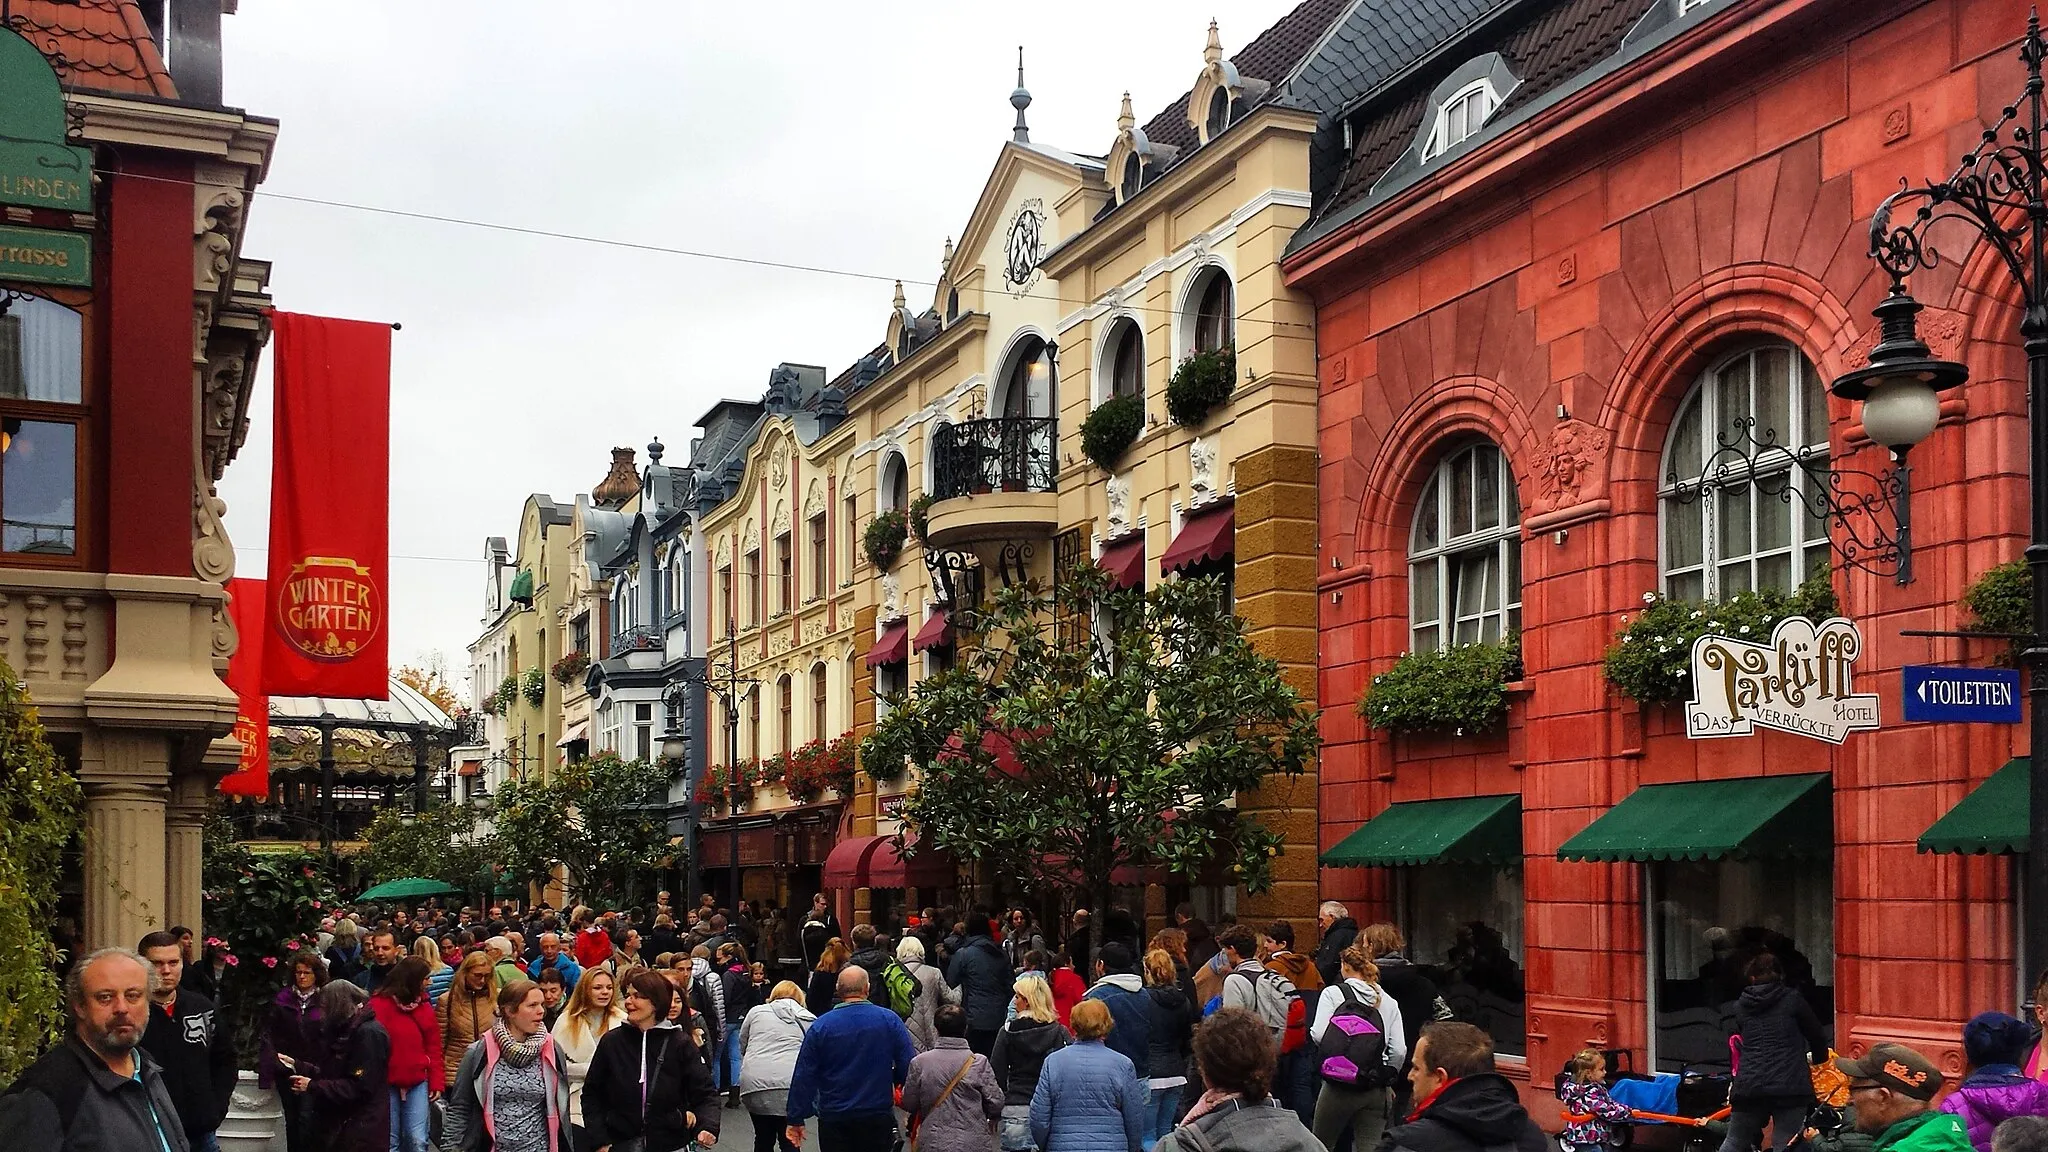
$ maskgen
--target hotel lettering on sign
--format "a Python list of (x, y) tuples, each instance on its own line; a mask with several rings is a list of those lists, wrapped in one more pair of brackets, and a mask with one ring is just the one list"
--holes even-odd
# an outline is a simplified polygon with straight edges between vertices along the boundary
[(1687, 733), (1692, 738), (1747, 737), (1758, 726), (1841, 744), (1850, 733), (1879, 727), (1878, 696), (1853, 691), (1853, 664), (1862, 647), (1860, 631), (1852, 621), (1837, 617), (1816, 623), (1801, 617), (1789, 617), (1776, 624), (1767, 644), (1716, 636), (1703, 636), (1695, 642), (1692, 655), (1693, 701), (1687, 705)]

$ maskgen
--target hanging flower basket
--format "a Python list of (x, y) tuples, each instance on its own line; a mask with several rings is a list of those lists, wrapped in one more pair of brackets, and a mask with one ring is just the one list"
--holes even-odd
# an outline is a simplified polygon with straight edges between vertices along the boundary
[(555, 662), (550, 669), (550, 675), (562, 686), (566, 688), (583, 677), (590, 664), (589, 656), (580, 651), (572, 651)]
[(1389, 670), (1374, 677), (1366, 696), (1359, 702), (1359, 711), (1373, 727), (1406, 734), (1431, 732), (1462, 736), (1483, 735), (1500, 729), (1507, 717), (1507, 684), (1522, 677), (1519, 637), (1511, 636), (1502, 642), (1458, 645), (1446, 649), (1411, 652), (1402, 656)]
[(1788, 616), (1801, 616), (1816, 622), (1837, 614), (1838, 606), (1827, 571), (1822, 570), (1790, 593), (1768, 590), (1739, 593), (1720, 601), (1690, 601), (1667, 599), (1655, 593), (1644, 593), (1645, 608), (1628, 622), (1605, 656), (1605, 679), (1623, 694), (1644, 704), (1692, 699), (1691, 662), (1694, 641), (1707, 634), (1757, 642), (1766, 642), (1778, 622)]
[(1116, 464), (1143, 431), (1144, 412), (1142, 400), (1134, 396), (1120, 395), (1111, 397), (1095, 408), (1082, 423), (1081, 434), (1083, 453), (1105, 472), (1113, 472)]
[(863, 541), (865, 554), (872, 565), (879, 569), (885, 569), (892, 565), (903, 549), (907, 533), (907, 519), (903, 510), (893, 509), (881, 513), (871, 520), (864, 531)]
[(1185, 426), (1198, 425), (1218, 406), (1228, 401), (1236, 382), (1234, 350), (1227, 347), (1211, 351), (1198, 352), (1181, 361), (1169, 380), (1167, 388), (1168, 414), (1175, 423)]
[(545, 700), (546, 688), (546, 678), (544, 673), (537, 667), (527, 670), (522, 676), (520, 686), (521, 692), (528, 704), (537, 708), (542, 706)]

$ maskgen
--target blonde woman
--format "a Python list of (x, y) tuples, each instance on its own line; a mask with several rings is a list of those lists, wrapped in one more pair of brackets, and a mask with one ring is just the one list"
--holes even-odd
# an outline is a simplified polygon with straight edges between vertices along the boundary
[(1034, 1148), (1030, 1127), (1029, 1108), (1046, 1057), (1068, 1045), (1070, 1034), (1061, 1026), (1049, 983), (1041, 976), (1030, 974), (1018, 977), (1013, 984), (1015, 1015), (997, 1033), (990, 1059), (991, 1069), (1005, 1097), (1000, 1124), (1001, 1147), (1012, 1152)]
[(427, 962), (429, 972), (426, 993), (429, 1003), (437, 1005), (452, 981), (454, 974), (454, 969), (443, 960), (439, 946), (431, 936), (423, 934), (414, 941), (411, 954)]
[(435, 1009), (441, 1033), (445, 1082), (452, 1082), (468, 1047), (489, 1032), (496, 1018), (496, 1001), (500, 987), (490, 954), (480, 949), (466, 953), (447, 991)]
[(748, 1011), (739, 1027), (736, 1048), (740, 1054), (737, 1088), (755, 1127), (755, 1150), (790, 1147), (782, 1137), (786, 1128), (788, 1091), (804, 1037), (816, 1018), (805, 1005), (804, 991), (787, 979), (774, 985), (767, 1001)]
[(616, 984), (612, 973), (601, 967), (586, 972), (573, 991), (552, 1030), (553, 1041), (566, 1060), (569, 1089), (569, 1122), (574, 1132), (573, 1145), (579, 1149), (587, 1146), (583, 1135), (582, 1095), (590, 1061), (602, 1036), (625, 1019), (623, 1004), (616, 994)]

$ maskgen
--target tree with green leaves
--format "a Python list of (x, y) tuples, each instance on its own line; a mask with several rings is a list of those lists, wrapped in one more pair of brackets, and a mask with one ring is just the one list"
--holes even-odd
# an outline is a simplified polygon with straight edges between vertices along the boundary
[(566, 868), (572, 900), (623, 906), (645, 896), (649, 874), (678, 851), (671, 846), (665, 812), (669, 780), (665, 769), (607, 752), (555, 768), (546, 780), (511, 781), (500, 791), (493, 819), (497, 852), (512, 879), (546, 884), (557, 864)]
[(491, 865), (497, 858), (496, 837), (479, 833), (475, 810), (463, 804), (440, 804), (417, 814), (389, 807), (379, 812), (365, 832), (366, 847), (357, 859), (358, 866), (373, 884), (412, 876), (439, 880), (464, 891), (487, 891), (492, 884)]
[(1318, 749), (1316, 715), (1271, 660), (1252, 645), (1215, 579), (1181, 579), (1150, 590), (1115, 590), (1100, 569), (1083, 564), (1049, 590), (1032, 581), (997, 590), (982, 611), (966, 613), (969, 636), (958, 665), (896, 696), (860, 750), (871, 775), (889, 776), (895, 763), (908, 763), (917, 774), (900, 814), (919, 833), (915, 851), (944, 850), (1033, 890), (1080, 892), (1097, 908), (1107, 903), (1112, 872), (1122, 867), (1161, 867), (1187, 878), (1221, 865), (1251, 893), (1268, 888), (1281, 837), (1235, 805), (1238, 797), (1271, 777), (1301, 774)]
[(62, 1002), (55, 971), (59, 957), (53, 931), (62, 853), (79, 833), (82, 790), (51, 749), (35, 708), (11, 668), (0, 662), (0, 1006), (0, 1083), (10, 1082), (53, 1041), (62, 1025)]

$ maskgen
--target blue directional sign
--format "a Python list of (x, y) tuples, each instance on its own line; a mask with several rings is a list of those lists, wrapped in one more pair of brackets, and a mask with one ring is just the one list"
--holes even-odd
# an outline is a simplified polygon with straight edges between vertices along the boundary
[(1912, 722), (2019, 723), (2023, 714), (2019, 672), (2015, 670), (1923, 665), (1903, 667), (1902, 690), (1905, 720)]

